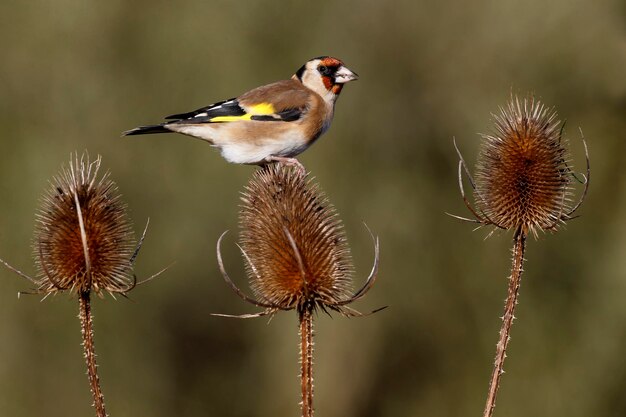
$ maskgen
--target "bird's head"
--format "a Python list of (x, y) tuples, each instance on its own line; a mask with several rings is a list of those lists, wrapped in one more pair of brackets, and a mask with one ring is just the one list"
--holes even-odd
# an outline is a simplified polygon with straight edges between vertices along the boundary
[(327, 56), (315, 58), (310, 60), (299, 69), (293, 77), (299, 80), (307, 87), (316, 92), (325, 99), (333, 102), (339, 94), (344, 84), (350, 81), (358, 79), (358, 75), (346, 67), (341, 60)]

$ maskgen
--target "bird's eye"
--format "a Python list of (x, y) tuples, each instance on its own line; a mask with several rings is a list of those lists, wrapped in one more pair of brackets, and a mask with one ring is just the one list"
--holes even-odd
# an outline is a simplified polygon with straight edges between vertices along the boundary
[(323, 75), (329, 75), (330, 72), (329, 68), (323, 65), (320, 65), (318, 68), (319, 72)]

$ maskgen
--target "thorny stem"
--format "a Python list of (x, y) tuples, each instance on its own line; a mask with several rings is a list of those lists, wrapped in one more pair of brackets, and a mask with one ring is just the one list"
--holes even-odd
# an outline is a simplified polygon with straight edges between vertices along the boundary
[(493, 372), (490, 381), (489, 390), (483, 417), (491, 417), (494, 412), (499, 385), (500, 377), (504, 373), (503, 366), (506, 355), (507, 346), (510, 339), (510, 332), (512, 324), (515, 318), (514, 312), (518, 297), (523, 267), (524, 255), (526, 239), (526, 233), (520, 228), (518, 228), (514, 237), (512, 270), (509, 278), (508, 293), (505, 304), (505, 312), (502, 318), (503, 322), (500, 330), (495, 359)]
[(301, 405), (302, 413), (302, 417), (312, 417), (314, 413), (313, 404), (313, 375), (312, 371), (313, 363), (313, 323), (312, 312), (306, 308), (300, 316), (300, 330), (301, 344), (300, 348), (301, 358), (301, 380), (302, 400)]
[(79, 319), (80, 317), (84, 352), (87, 368), (87, 372), (90, 384), (90, 388), (94, 399), (93, 405), (96, 410), (97, 417), (107, 417), (105, 408), (103, 395), (100, 386), (99, 379), (97, 372), (96, 356), (94, 347), (91, 309), (90, 304), (90, 291), (79, 291)]

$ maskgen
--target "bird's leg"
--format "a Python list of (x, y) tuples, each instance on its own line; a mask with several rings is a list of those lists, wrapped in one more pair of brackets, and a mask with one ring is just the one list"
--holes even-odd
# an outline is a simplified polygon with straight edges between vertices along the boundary
[(295, 158), (285, 157), (271, 155), (265, 158), (265, 162), (273, 162), (282, 163), (286, 165), (295, 167), (299, 170), (302, 175), (306, 175), (306, 170), (304, 166)]

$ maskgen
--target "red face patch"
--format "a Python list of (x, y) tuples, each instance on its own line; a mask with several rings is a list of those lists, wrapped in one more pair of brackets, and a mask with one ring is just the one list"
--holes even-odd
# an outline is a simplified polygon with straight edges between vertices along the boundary
[(322, 76), (322, 80), (326, 89), (330, 91), (333, 88), (334, 84), (332, 77), (328, 76)]
[[(322, 75), (322, 80), (327, 90), (331, 91), (335, 94), (339, 94), (341, 90), (342, 86), (334, 83), (334, 77), (329, 75)], [(335, 58), (331, 57), (326, 57), (321, 60), (319, 67), (324, 66), (333, 70), (332, 73), (334, 73), (339, 67), (343, 65), (343, 62)]]
[(331, 91), (336, 95), (337, 95), (341, 92), (343, 85), (344, 84), (336, 84), (332, 86)]
[(343, 63), (343, 62), (335, 58), (331, 57), (327, 57), (321, 60), (321, 65), (324, 65), (328, 67), (335, 67), (337, 68), (344, 64)]

